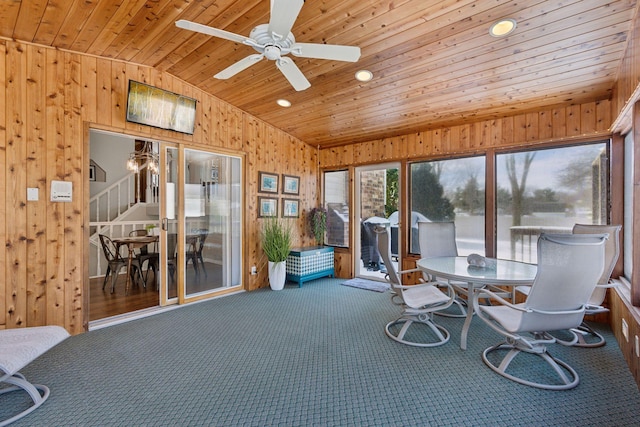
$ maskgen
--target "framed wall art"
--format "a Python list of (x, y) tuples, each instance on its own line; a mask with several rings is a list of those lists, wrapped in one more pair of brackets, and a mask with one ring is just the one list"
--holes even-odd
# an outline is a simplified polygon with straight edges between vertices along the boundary
[(259, 171), (259, 192), (270, 193), (278, 194), (278, 183), (279, 175), (277, 174), (270, 173)]
[(287, 218), (299, 217), (299, 199), (282, 199), (282, 217)]
[(283, 174), (282, 193), (285, 194), (299, 195), (299, 184), (300, 178), (296, 176), (288, 175)]
[(278, 199), (274, 198), (264, 197), (258, 197), (258, 217), (274, 217), (278, 215)]

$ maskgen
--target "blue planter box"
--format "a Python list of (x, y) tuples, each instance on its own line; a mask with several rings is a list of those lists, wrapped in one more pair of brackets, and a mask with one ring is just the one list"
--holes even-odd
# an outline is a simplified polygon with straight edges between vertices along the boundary
[(319, 246), (314, 246), (310, 247), (293, 248), (290, 252), (286, 262), (286, 280), (297, 282), (300, 288), (303, 282), (326, 276), (333, 277), (334, 273), (334, 252), (333, 247)]

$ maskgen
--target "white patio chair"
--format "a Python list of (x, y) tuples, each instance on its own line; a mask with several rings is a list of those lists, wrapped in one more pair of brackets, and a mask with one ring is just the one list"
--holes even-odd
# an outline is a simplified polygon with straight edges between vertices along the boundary
[[(418, 225), (420, 254), (421, 258), (450, 257), (458, 256), (456, 240), (456, 231), (454, 222), (439, 222), (419, 221)], [(439, 278), (423, 274), (425, 281), (434, 283), (438, 286), (451, 285), (458, 294), (462, 293), (467, 295), (468, 289), (468, 283), (464, 282), (446, 280)], [(439, 311), (437, 315), (448, 317), (467, 317), (466, 300), (456, 296), (453, 306), (457, 309), (446, 312)], [(503, 296), (510, 296), (511, 293), (494, 286), (488, 286), (488, 288)]]
[(401, 278), (403, 274), (420, 272), (419, 268), (402, 271), (396, 271), (391, 260), (390, 233), (387, 226), (377, 225), (374, 229), (378, 238), (378, 249), (387, 269), (386, 277), (391, 286), (393, 303), (402, 307), (402, 313), (401, 317), (387, 324), (385, 328), (386, 334), (395, 341), (408, 345), (422, 347), (432, 347), (444, 344), (449, 341), (450, 335), (446, 329), (433, 321), (433, 313), (447, 308), (454, 302), (455, 292), (451, 286), (447, 284), (447, 295), (432, 283), (404, 286)]
[[(454, 222), (442, 222), (418, 221), (418, 235), (421, 258), (431, 258), (449, 256), (459, 256), (455, 239), (456, 235)], [(424, 281), (434, 283), (438, 286), (447, 286), (452, 285), (455, 290), (466, 290), (467, 284), (463, 282), (459, 282), (451, 283), (450, 281), (437, 278), (423, 273)], [(447, 317), (466, 317), (466, 301), (456, 297), (452, 305), (457, 308), (450, 313), (438, 312), (439, 315)]]
[[(591, 315), (608, 312), (608, 308), (602, 306), (607, 294), (607, 289), (617, 286), (609, 280), (618, 259), (620, 251), (619, 243), (620, 225), (595, 225), (575, 224), (573, 228), (573, 234), (582, 234), (605, 233), (609, 236), (605, 245), (605, 261), (603, 273), (599, 280), (597, 285), (587, 304), (585, 315)], [(604, 337), (589, 326), (586, 322), (582, 322), (582, 324), (573, 330), (578, 335), (578, 342), (573, 345), (577, 347), (599, 347), (605, 345), (606, 341)], [(564, 342), (559, 341), (562, 345)]]
[[(524, 303), (514, 304), (485, 289), (480, 291), (503, 305), (480, 306), (474, 299), (474, 307), (478, 316), (497, 332), (505, 336), (505, 341), (484, 350), (482, 356), (484, 363), (497, 373), (513, 381), (534, 387), (553, 390), (563, 390), (575, 387), (579, 382), (579, 375), (570, 365), (550, 355), (546, 347), (557, 340), (546, 331), (565, 329), (570, 330), (581, 324), (588, 301), (604, 269), (604, 248), (607, 234), (542, 234), (538, 241), (538, 269), (536, 278)], [(545, 361), (551, 369), (544, 372), (537, 367), (533, 368), (533, 360), (522, 360), (512, 364), (518, 355), (532, 355)], [(533, 377), (532, 372), (547, 380), (540, 382)], [(506, 356), (500, 358), (499, 354), (506, 352)], [(550, 380), (552, 376), (556, 377), (555, 381)], [(578, 339), (575, 335), (574, 342)]]
[[(575, 224), (572, 233), (575, 234), (608, 234), (608, 238), (605, 244), (604, 265), (604, 270), (593, 293), (590, 298), (584, 315), (592, 315), (609, 311), (608, 308), (602, 306), (606, 296), (607, 289), (616, 286), (610, 280), (611, 275), (619, 256), (619, 234), (621, 229), (621, 225), (597, 225)], [(554, 331), (552, 332), (558, 343), (563, 345), (581, 347), (599, 347), (606, 344), (605, 338), (589, 326), (586, 322), (582, 322), (582, 324), (571, 331), (569, 340), (562, 339), (566, 334), (566, 332)], [(517, 292), (527, 295), (530, 288), (527, 286), (521, 286), (516, 288)], [(574, 343), (572, 337), (577, 334), (578, 341)]]
[(43, 404), (49, 396), (50, 392), (49, 388), (43, 385), (31, 383), (18, 371), (59, 343), (70, 336), (64, 328), (57, 326), (43, 326), (41, 327), (32, 327), (0, 330), (0, 385), (0, 395), (15, 391), (22, 390), (28, 393), (33, 402), (31, 406), (10, 418), (0, 421), (0, 427), (5, 426), (29, 414)]

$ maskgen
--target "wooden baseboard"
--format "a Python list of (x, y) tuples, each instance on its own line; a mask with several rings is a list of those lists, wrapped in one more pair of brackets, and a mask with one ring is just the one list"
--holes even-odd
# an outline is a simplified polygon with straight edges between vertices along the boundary
[[(639, 388), (640, 388), (640, 357), (637, 353), (635, 341), (636, 339), (640, 340), (640, 309), (631, 305), (628, 286), (624, 283), (620, 283), (618, 287), (612, 289), (609, 294), (610, 302), (610, 313), (611, 327), (621, 350), (630, 370), (634, 377)], [(623, 330), (627, 331), (626, 335)]]

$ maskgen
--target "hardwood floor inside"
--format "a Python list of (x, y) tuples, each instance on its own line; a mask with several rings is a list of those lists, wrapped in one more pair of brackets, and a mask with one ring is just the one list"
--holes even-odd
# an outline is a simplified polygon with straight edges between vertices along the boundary
[[(120, 274), (115, 285), (115, 292), (111, 294), (111, 279), (108, 280), (104, 290), (102, 289), (104, 278), (98, 277), (90, 279), (89, 302), (89, 321), (98, 320), (148, 308), (159, 306), (159, 292), (155, 282), (155, 277), (151, 271), (147, 278), (146, 288), (139, 283), (130, 285), (129, 293), (125, 296), (125, 288), (126, 274)], [(188, 293), (193, 294), (222, 288), (223, 278), (221, 265), (205, 262), (206, 275), (202, 270), (197, 275), (191, 265), (187, 265), (185, 282)], [(174, 298), (178, 295), (175, 281), (170, 281), (169, 290), (169, 297)]]
[(126, 274), (120, 274), (116, 282), (115, 291), (111, 294), (111, 279), (108, 280), (104, 290), (102, 289), (104, 278), (100, 277), (90, 279), (89, 312), (89, 320), (91, 321), (152, 307), (159, 305), (159, 292), (154, 283), (153, 273), (149, 275), (146, 288), (138, 284), (133, 284), (130, 289), (128, 295), (125, 295), (125, 286)]

